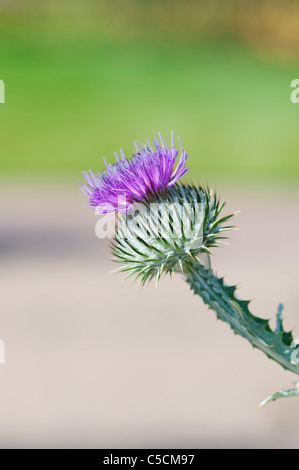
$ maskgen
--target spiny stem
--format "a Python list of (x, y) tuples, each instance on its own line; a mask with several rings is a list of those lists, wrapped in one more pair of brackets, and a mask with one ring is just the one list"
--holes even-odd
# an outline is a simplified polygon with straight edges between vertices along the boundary
[(235, 297), (236, 286), (228, 286), (224, 284), (223, 278), (219, 278), (213, 274), (212, 270), (205, 267), (199, 262), (194, 260), (186, 274), (186, 280), (195, 294), (200, 295), (204, 302), (217, 313), (217, 318), (227, 322), (236, 333), (246, 338), (252, 345), (260, 350), (283, 367), (299, 375), (299, 364), (291, 361), (291, 355), (295, 348), (293, 344), (292, 334), (283, 330), (282, 319), (281, 321), (282, 304), (279, 305), (277, 315), (277, 323), (276, 330), (272, 331), (267, 320), (252, 315), (248, 309), (249, 301), (243, 301)]
[(268, 403), (272, 401), (274, 401), (280, 398), (289, 397), (299, 396), (299, 381), (297, 381), (294, 388), (289, 389), (285, 390), (280, 390), (272, 394), (264, 400), (262, 401), (258, 407), (259, 408), (263, 407), (264, 406)]

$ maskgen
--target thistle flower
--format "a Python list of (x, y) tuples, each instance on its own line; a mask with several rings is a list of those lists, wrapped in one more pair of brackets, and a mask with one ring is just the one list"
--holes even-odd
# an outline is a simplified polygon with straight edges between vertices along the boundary
[[(284, 330), (281, 316), (283, 307), (280, 303), (276, 316), (276, 327), (273, 331), (268, 320), (253, 315), (249, 309), (249, 301), (239, 299), (235, 294), (236, 286), (229, 286), (212, 272), (210, 258), (211, 248), (217, 245), (224, 238), (222, 233), (234, 227), (224, 225), (233, 215), (220, 216), (224, 204), (210, 191), (201, 187), (179, 184), (178, 179), (186, 172), (185, 163), (187, 156), (180, 143), (181, 154), (175, 169), (174, 165), (179, 152), (175, 149), (172, 134), (170, 149), (159, 133), (160, 142), (155, 135), (152, 147), (150, 143), (135, 145), (136, 151), (130, 160), (126, 159), (121, 149), (121, 159), (117, 158), (117, 163), (110, 165), (106, 164), (106, 170), (95, 176), (92, 171), (83, 173), (86, 181), (81, 187), (83, 194), (89, 197), (89, 207), (96, 207), (99, 213), (118, 211), (119, 215), (112, 244), (112, 251), (117, 261), (122, 264), (120, 270), (125, 271), (139, 279), (142, 284), (154, 278), (158, 281), (162, 274), (181, 271), (194, 294), (199, 295), (207, 306), (216, 312), (218, 318), (228, 323), (234, 332), (247, 339), (250, 343), (286, 369), (299, 375), (299, 365), (298, 350), (291, 333)], [(299, 381), (295, 388), (277, 392), (271, 395), (263, 404), (281, 397), (299, 395)], [(203, 252), (208, 258), (208, 263), (204, 266), (199, 257)]]
[(127, 212), (133, 202), (142, 200), (173, 186), (176, 182), (187, 170), (185, 166), (187, 155), (183, 149), (179, 139), (181, 154), (175, 169), (174, 167), (179, 151), (174, 146), (173, 132), (171, 135), (171, 144), (170, 149), (162, 138), (159, 132), (160, 142), (155, 134), (151, 144), (148, 140), (146, 144), (135, 143), (135, 152), (130, 160), (126, 158), (122, 149), (120, 151), (121, 158), (119, 158), (117, 152), (115, 152), (117, 163), (109, 164), (104, 160), (106, 168), (103, 172), (96, 175), (91, 171), (82, 173), (86, 181), (85, 185), (80, 182), (82, 193), (88, 197), (90, 207), (96, 207), (98, 213), (104, 213), (116, 211), (123, 212)]

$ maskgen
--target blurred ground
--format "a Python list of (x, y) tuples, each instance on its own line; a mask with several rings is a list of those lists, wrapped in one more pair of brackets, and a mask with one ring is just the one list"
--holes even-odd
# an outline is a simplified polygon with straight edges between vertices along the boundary
[[(157, 289), (153, 284), (142, 289), (121, 281), (122, 275), (107, 273), (116, 266), (108, 261), (107, 241), (100, 241), (94, 234), (96, 217), (83, 206), (76, 186), (66, 186), (50, 180), (44, 183), (0, 185), (2, 228), (0, 241), (2, 294), (1, 299), (0, 336), (6, 344), (6, 364), (0, 364), (0, 447), (7, 447), (225, 447), (299, 447), (299, 399), (284, 399), (256, 412), (257, 404), (270, 393), (280, 388), (289, 388), (294, 378), (230, 331), (227, 325), (216, 321), (215, 314), (204, 307), (200, 298), (191, 295), (180, 276), (162, 280)], [(299, 192), (295, 190), (249, 190), (220, 186), (219, 191), (230, 201), (230, 209), (242, 209), (236, 220), (240, 230), (232, 234), (230, 246), (215, 251), (214, 265), (219, 273), (227, 274), (227, 282), (240, 282), (239, 296), (253, 299), (252, 310), (263, 317), (272, 317), (279, 301), (285, 302), (286, 328), (295, 328), (295, 337), (299, 338), (299, 321), (298, 272), (299, 254), (297, 243), (299, 232), (298, 212)]]

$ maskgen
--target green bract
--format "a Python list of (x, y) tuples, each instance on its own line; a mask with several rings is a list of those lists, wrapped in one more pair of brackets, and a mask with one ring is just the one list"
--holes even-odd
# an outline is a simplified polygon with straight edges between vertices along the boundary
[(226, 221), (231, 218), (233, 214), (221, 217), (220, 213), (224, 205), (220, 203), (218, 198), (208, 190), (191, 186), (175, 185), (162, 195), (158, 195), (154, 198), (146, 199), (139, 203), (135, 203), (128, 213), (120, 215), (115, 234), (115, 238), (112, 244), (112, 250), (116, 258), (123, 263), (121, 271), (129, 271), (128, 276), (134, 275), (143, 284), (154, 277), (158, 280), (163, 272), (170, 273), (179, 269), (184, 272), (188, 270), (194, 259), (198, 259), (201, 253), (210, 253), (210, 249), (226, 237), (221, 234), (225, 231), (230, 230), (232, 226), (222, 226)]

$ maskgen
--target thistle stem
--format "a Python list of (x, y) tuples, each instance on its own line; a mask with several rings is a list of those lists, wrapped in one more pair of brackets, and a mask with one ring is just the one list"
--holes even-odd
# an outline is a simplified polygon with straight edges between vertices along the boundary
[(235, 297), (236, 286), (228, 286), (224, 284), (223, 278), (219, 278), (214, 274), (212, 270), (205, 267), (198, 261), (193, 262), (186, 273), (186, 279), (192, 291), (203, 299), (204, 303), (208, 305), (210, 309), (215, 311), (219, 319), (226, 321), (235, 332), (245, 338), (255, 347), (259, 349), (276, 362), (286, 369), (299, 375), (299, 366), (298, 362), (293, 362), (291, 356), (295, 349), (291, 333), (283, 330), (281, 315), (282, 305), (279, 306), (277, 318), (279, 324), (274, 332), (270, 327), (268, 320), (257, 317), (251, 314), (248, 308), (249, 301), (243, 301)]

